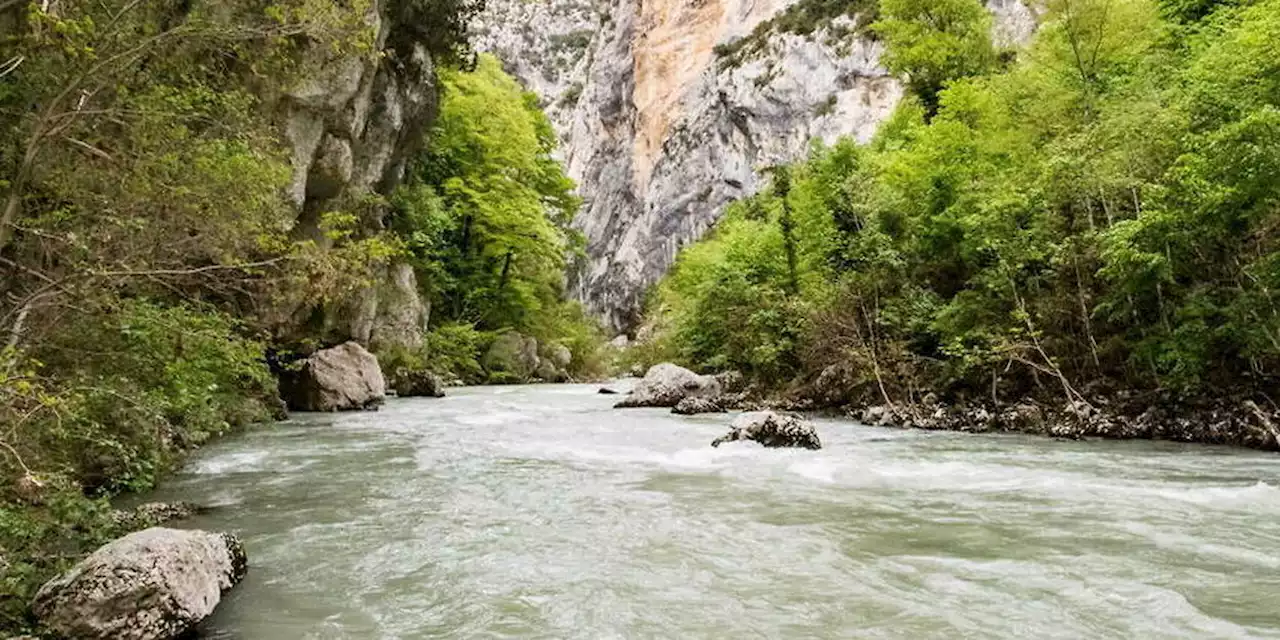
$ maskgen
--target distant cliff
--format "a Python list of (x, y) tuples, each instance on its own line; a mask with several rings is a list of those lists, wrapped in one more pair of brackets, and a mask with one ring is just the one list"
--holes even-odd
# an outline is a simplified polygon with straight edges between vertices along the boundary
[[(867, 141), (902, 96), (902, 86), (878, 64), (882, 47), (864, 29), (875, 14), (875, 2), (836, 3), (813, 0), (594, 1), (590, 0), (491, 0), (475, 28), (477, 47), (498, 54), (510, 71), (541, 96), (563, 141), (563, 159), (587, 202), (574, 223), (587, 237), (587, 258), (573, 284), (575, 294), (619, 332), (636, 328), (644, 291), (670, 267), (680, 247), (702, 236), (714, 224), (725, 204), (759, 189), (758, 170), (803, 156), (812, 139), (831, 141), (845, 135)], [(996, 16), (996, 39), (1008, 45), (1026, 40), (1035, 27), (1035, 15), (1017, 0), (994, 0), (988, 5)]]

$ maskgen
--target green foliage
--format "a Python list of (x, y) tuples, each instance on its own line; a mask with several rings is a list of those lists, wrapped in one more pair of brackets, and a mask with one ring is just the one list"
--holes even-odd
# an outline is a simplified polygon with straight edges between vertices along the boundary
[(732, 206), (710, 239), (686, 249), (659, 292), (657, 345), (702, 368), (735, 367), (765, 378), (813, 377), (830, 365), (851, 366), (876, 395), (907, 396), (926, 386), (954, 393), (998, 394), (1041, 393), (1074, 396), (1090, 382), (1202, 392), (1217, 388), (1264, 388), (1280, 363), (1280, 312), (1276, 306), (1280, 197), (1280, 50), (1280, 2), (1216, 3), (1191, 26), (1147, 0), (1065, 0), (1050, 3), (1036, 41), (1007, 69), (989, 67), (986, 19), (978, 3), (924, 3), (885, 2), (879, 29), (888, 43), (890, 67), (909, 76), (916, 97), (905, 101), (866, 147), (844, 142), (793, 167), (788, 196), (799, 294), (789, 296), (786, 236), (778, 193), (765, 193)]
[(0, 556), (7, 562), (0, 574), (0, 628), (16, 633), (33, 630), (34, 622), (29, 616), (28, 608), (38, 588), (51, 577), (66, 571), (84, 555), (121, 534), (106, 499), (88, 499), (74, 487), (52, 487), (39, 506), (6, 503), (0, 506)]
[[(370, 234), (386, 204), (376, 198), (352, 199), (333, 212), (316, 212), (322, 229), (308, 240), (295, 233), (297, 213), (286, 197), (292, 171), (271, 100), (299, 80), (299, 72), (333, 58), (395, 59), (412, 52), (396, 41), (380, 52), (369, 16), (373, 1), (259, 0), (133, 2), (124, 0), (60, 0), (53, 2), (7, 2), (0, 9), (0, 225), (0, 562), (0, 627), (17, 630), (34, 588), (114, 533), (105, 523), (105, 499), (119, 492), (147, 489), (189, 449), (231, 429), (268, 418), (278, 402), (259, 337), (293, 331), (288, 340), (324, 337), (307, 324), (306, 311), (347, 301), (406, 241), (388, 234)], [(396, 2), (436, 54), (463, 56), (462, 36), (473, 2)]]
[(428, 340), (440, 342), (441, 356), (453, 374), (466, 381), (478, 380), (479, 336), (511, 329), (533, 336), (543, 343), (559, 342), (574, 351), (575, 362), (595, 372), (596, 349), (600, 339), (592, 321), (574, 304), (565, 302), (564, 277), (568, 257), (581, 250), (582, 238), (568, 227), (579, 205), (573, 185), (552, 155), (557, 140), (535, 97), (504, 72), (496, 58), (483, 54), (472, 72), (448, 72), (442, 77), (444, 94), (440, 117), (429, 137), (429, 148), (415, 162), (410, 180), (393, 198), (392, 230), (405, 244), (432, 301), (434, 329)]
[(389, 0), (388, 5), (393, 17), (401, 28), (396, 31), (401, 34), (402, 42), (393, 43), (405, 56), (412, 53), (407, 47), (413, 44), (421, 44), (439, 60), (454, 64), (471, 59), (474, 55), (468, 40), (468, 31), (475, 17), (484, 10), (485, 0)]
[(924, 104), (927, 112), (931, 114), (937, 109), (938, 93), (954, 80), (980, 74), (991, 68), (995, 60), (995, 52), (990, 39), (991, 18), (985, 6), (978, 0), (883, 0), (880, 7), (881, 19), (872, 27), (885, 42), (887, 51), (881, 61), (891, 72), (905, 76), (909, 88)]
[(438, 326), (427, 334), (427, 350), (429, 361), (429, 366), (442, 375), (450, 374), (469, 384), (478, 384), (484, 382), (484, 372), (479, 362), (483, 350), (491, 338), (470, 325), (454, 323)]

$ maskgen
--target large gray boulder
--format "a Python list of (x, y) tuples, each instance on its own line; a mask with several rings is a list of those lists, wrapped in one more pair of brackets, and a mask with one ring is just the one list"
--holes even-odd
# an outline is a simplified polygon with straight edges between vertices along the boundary
[(492, 382), (527, 382), (536, 376), (542, 361), (538, 354), (538, 343), (535, 338), (516, 332), (506, 332), (496, 338), (482, 359), (481, 364), (489, 374)]
[(770, 448), (793, 447), (812, 449), (821, 449), (822, 445), (815, 429), (812, 425), (796, 416), (768, 411), (741, 414), (731, 423), (730, 432), (711, 442), (714, 448), (723, 443), (744, 440), (752, 440)]
[(241, 542), (231, 534), (161, 528), (152, 528), (125, 536), (100, 548), (67, 572), (45, 584), (36, 594), (32, 609), (43, 626), (61, 637), (89, 640), (157, 640), (175, 638), (185, 633), (213, 612), (222, 595), (242, 579), (247, 569), (247, 561)]
[(673, 407), (687, 397), (705, 398), (714, 398), (721, 395), (721, 385), (715, 377), (699, 375), (689, 370), (670, 363), (663, 363), (651, 367), (629, 396), (614, 406), (619, 408), (638, 407)]
[(300, 370), (282, 384), (285, 400), (293, 410), (326, 412), (369, 409), (377, 407), (385, 400), (386, 383), (376, 357), (356, 342), (348, 342), (338, 346), (318, 351), (305, 361)]

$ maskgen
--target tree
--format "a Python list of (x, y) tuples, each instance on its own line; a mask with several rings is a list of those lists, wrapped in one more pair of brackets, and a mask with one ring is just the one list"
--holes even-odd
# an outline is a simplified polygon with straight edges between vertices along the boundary
[(991, 17), (980, 0), (882, 0), (880, 10), (881, 19), (872, 27), (885, 41), (886, 49), (882, 61), (891, 72), (905, 76), (908, 87), (923, 102), (928, 118), (938, 111), (938, 93), (955, 79), (982, 74), (995, 62), (995, 54), (990, 35)]
[(417, 160), (409, 183), (398, 198), (397, 228), (409, 236), (430, 228), (429, 238), (418, 233), (416, 247), (417, 263), (444, 318), (478, 324), (484, 328), (523, 327), (534, 321), (540, 310), (558, 305), (562, 295), (565, 260), (577, 240), (567, 227), (579, 205), (572, 184), (552, 155), (557, 140), (535, 98), (504, 72), (496, 58), (482, 54), (474, 71), (445, 73), (442, 78), (444, 96), (439, 120), (429, 135), (429, 149)]

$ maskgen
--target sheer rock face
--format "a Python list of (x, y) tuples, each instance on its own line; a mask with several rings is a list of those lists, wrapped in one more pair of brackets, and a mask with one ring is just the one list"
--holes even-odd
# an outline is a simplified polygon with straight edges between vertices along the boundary
[[(901, 98), (903, 87), (878, 64), (883, 46), (865, 37), (832, 35), (851, 21), (843, 17), (804, 36), (772, 31), (760, 51), (733, 64), (719, 57), (713, 48), (748, 34), (798, 0), (554, 0), (530, 3), (523, 0), (491, 0), (475, 28), (477, 47), (497, 54), (510, 71), (541, 96), (563, 143), (562, 156), (586, 203), (574, 223), (587, 237), (587, 258), (573, 282), (575, 294), (619, 332), (636, 329), (644, 290), (667, 272), (680, 248), (706, 234), (728, 203), (760, 189), (759, 169), (802, 158), (814, 138), (831, 143), (844, 135), (867, 141)], [(1018, 0), (990, 0), (999, 43), (1019, 43), (1030, 36), (1036, 17)]]
[(33, 610), (43, 626), (61, 637), (110, 640), (158, 640), (179, 637), (212, 613), (223, 594), (242, 579), (248, 566), (241, 542), (234, 535), (161, 528), (152, 528), (128, 535), (102, 547), (64, 574), (45, 584), (36, 594)]
[[(405, 28), (390, 18), (393, 0), (373, 0), (364, 19), (376, 34), (376, 55), (346, 54), (338, 58), (319, 44), (307, 56), (302, 80), (276, 97), (282, 115), (284, 132), (291, 151), (293, 178), (289, 195), (299, 211), (297, 234), (326, 246), (332, 243), (319, 229), (323, 213), (352, 208), (344, 205), (370, 194), (389, 195), (402, 180), (406, 164), (418, 149), (424, 129), (433, 121), (439, 108), (435, 66), (425, 47), (402, 34)], [(420, 347), (430, 308), (419, 295), (415, 274), (407, 264), (388, 263), (371, 285), (325, 313), (326, 338), (336, 341), (348, 339), (383, 346)], [(382, 219), (361, 220), (362, 232), (374, 233), (382, 229)], [(313, 310), (302, 308), (294, 322), (301, 323)]]

